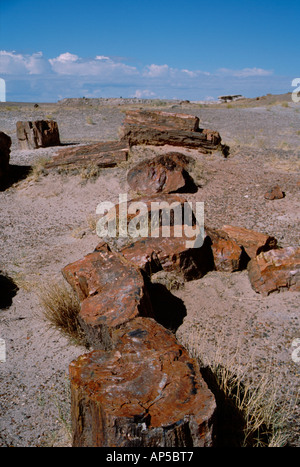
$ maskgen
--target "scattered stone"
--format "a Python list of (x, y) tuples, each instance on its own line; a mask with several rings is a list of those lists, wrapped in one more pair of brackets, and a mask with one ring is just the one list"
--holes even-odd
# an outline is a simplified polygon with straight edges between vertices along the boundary
[(82, 259), (63, 268), (62, 272), (64, 277), (76, 292), (81, 303), (81, 309), (79, 315), (79, 320), (90, 344), (96, 349), (111, 349), (113, 345), (112, 340), (112, 333), (114, 329), (138, 316), (152, 316), (153, 312), (147, 290), (142, 273), (133, 264), (129, 264), (122, 256), (110, 250), (104, 243), (97, 251), (89, 254)]
[(190, 177), (187, 171), (188, 166), (195, 160), (180, 153), (172, 152), (167, 154), (142, 161), (131, 169), (127, 175), (127, 181), (130, 187), (137, 192), (146, 194), (165, 193), (171, 193), (183, 188), (190, 183)]
[(264, 198), (269, 200), (280, 199), (284, 198), (285, 194), (284, 193), (278, 185), (275, 186), (267, 191), (264, 196)]
[(153, 320), (145, 318), (137, 318), (114, 332), (114, 339), (118, 343), (111, 352), (95, 351), (81, 356), (70, 364), (70, 374), (72, 402), (73, 447), (210, 447), (212, 443), (212, 434), (216, 403), (213, 395), (209, 390), (201, 375), (196, 361), (190, 358), (184, 348), (180, 346), (173, 335)]
[(6, 185), (9, 170), (10, 152), (11, 143), (12, 143), (10, 136), (9, 136), (3, 132), (0, 131), (0, 189)]
[(17, 137), (18, 139), (20, 149), (34, 149), (60, 145), (60, 139), (58, 127), (57, 122), (50, 120), (40, 120), (36, 121), (18, 121), (16, 124)]
[(250, 281), (252, 286), (255, 291), (265, 296), (277, 290), (287, 289), (291, 291), (300, 291), (300, 248), (292, 247), (287, 247), (287, 248), (271, 250), (266, 252), (262, 252), (255, 258), (250, 261), (248, 265), (248, 272)]
[(102, 142), (70, 148), (66, 148), (59, 150), (58, 154), (54, 156), (50, 162), (46, 164), (46, 168), (64, 167), (73, 168), (92, 166), (96, 166), (102, 168), (109, 167), (113, 167), (122, 162), (127, 160), (129, 148), (127, 142), (111, 141), (106, 142)]

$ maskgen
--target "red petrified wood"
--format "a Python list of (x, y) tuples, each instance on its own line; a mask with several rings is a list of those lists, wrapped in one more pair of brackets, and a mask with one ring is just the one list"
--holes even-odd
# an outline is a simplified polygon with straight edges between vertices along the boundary
[(291, 291), (300, 291), (300, 248), (288, 247), (287, 248), (272, 250), (260, 253), (257, 257), (251, 260), (248, 265), (248, 272), (250, 281), (252, 286), (255, 291), (265, 296), (274, 291), (284, 289), (288, 289)]
[(199, 447), (212, 445), (212, 427), (216, 406), (215, 400), (201, 376), (196, 361), (190, 358), (184, 348), (177, 343), (175, 336), (150, 318), (137, 318), (114, 332), (116, 347), (110, 352), (95, 351), (81, 356), (70, 364), (70, 373), (72, 400), (72, 422), (74, 429), (73, 446), (88, 447)]
[(121, 256), (111, 251), (104, 243), (99, 250), (87, 255), (82, 259), (65, 267), (62, 271), (65, 278), (76, 292), (81, 302), (81, 307), (79, 318), (81, 324), (86, 333), (88, 340), (95, 349), (111, 349), (113, 345), (112, 340), (112, 331), (122, 324), (140, 315), (145, 316), (152, 316), (152, 309), (143, 277), (138, 268), (128, 262)]

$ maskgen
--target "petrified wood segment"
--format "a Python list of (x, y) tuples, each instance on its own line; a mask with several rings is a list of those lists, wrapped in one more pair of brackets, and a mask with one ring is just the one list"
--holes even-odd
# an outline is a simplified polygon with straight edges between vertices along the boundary
[(225, 233), (225, 238), (233, 240), (241, 247), (243, 247), (249, 258), (253, 258), (261, 252), (266, 251), (273, 249), (277, 247), (277, 241), (274, 237), (267, 234), (236, 226), (224, 225), (220, 231)]
[(73, 148), (65, 148), (60, 150), (46, 166), (46, 168), (63, 167), (67, 167), (71, 168), (76, 167), (96, 166), (104, 168), (107, 167), (113, 167), (122, 162), (127, 160), (129, 148), (127, 142), (112, 141), (107, 142), (101, 142), (93, 144), (85, 145)]
[(254, 257), (262, 251), (267, 251), (277, 247), (277, 240), (273, 237), (266, 234), (235, 226), (225, 225), (220, 229), (216, 229), (206, 225), (205, 229), (206, 235), (211, 239), (211, 247), (214, 260), (214, 267), (217, 271), (232, 272), (245, 269), (249, 260)]
[(81, 302), (81, 309), (79, 315), (79, 319), (90, 343), (95, 349), (109, 349), (113, 348), (112, 333), (114, 329), (138, 316), (152, 316), (151, 304), (143, 277), (138, 268), (128, 262), (121, 256), (111, 251), (104, 243), (101, 248), (80, 260), (65, 267), (62, 271), (63, 275), (76, 292)]
[(181, 113), (172, 113), (161, 111), (134, 110), (133, 110), (128, 110), (123, 124), (134, 124), (150, 126), (158, 126), (177, 129), (189, 131), (199, 131), (199, 118), (195, 116), (190, 115)]
[(58, 127), (57, 122), (50, 120), (40, 120), (36, 121), (18, 121), (16, 124), (17, 137), (19, 142), (20, 149), (34, 149), (42, 147), (56, 146), (60, 146), (60, 139)]
[(127, 181), (131, 189), (136, 190), (134, 191), (147, 194), (164, 193), (169, 193), (174, 192), (184, 187), (188, 184), (190, 178), (187, 171), (189, 166), (194, 162), (194, 159), (179, 153), (172, 152), (167, 154), (142, 161), (131, 169), (129, 171), (127, 175)]
[(72, 401), (73, 446), (90, 447), (193, 447), (212, 446), (212, 425), (216, 407), (215, 400), (202, 378), (195, 360), (190, 358), (184, 348), (177, 343), (175, 336), (151, 319), (137, 318), (115, 332), (114, 338), (118, 344), (111, 352), (95, 351), (81, 356), (70, 364), (70, 373)]
[(121, 130), (121, 140), (128, 141), (130, 146), (142, 144), (155, 145), (159, 146), (168, 144), (168, 145), (185, 147), (197, 149), (205, 153), (219, 149), (223, 151), (223, 147), (221, 144), (221, 138), (218, 132), (212, 130), (199, 128), (199, 118), (184, 114), (175, 114), (177, 113), (138, 111), (129, 111), (125, 118)]
[(8, 175), (9, 168), (10, 152), (11, 143), (12, 143), (10, 136), (9, 136), (3, 132), (0, 131), (0, 188), (4, 186), (6, 183)]
[(248, 265), (248, 272), (250, 281), (252, 286), (255, 291), (265, 296), (274, 291), (284, 289), (288, 289), (291, 291), (300, 291), (300, 248), (288, 247), (287, 248), (271, 250), (266, 252), (262, 252), (256, 257), (251, 260)]
[(167, 145), (196, 149), (204, 153), (208, 153), (212, 150), (221, 150), (221, 138), (217, 132), (209, 131), (211, 132), (200, 130), (197, 132), (193, 132), (182, 130), (177, 130), (172, 128), (152, 127), (143, 126), (141, 125), (127, 124), (124, 128), (121, 140), (129, 141), (128, 142), (130, 146), (139, 145), (143, 144), (148, 145), (160, 146)]

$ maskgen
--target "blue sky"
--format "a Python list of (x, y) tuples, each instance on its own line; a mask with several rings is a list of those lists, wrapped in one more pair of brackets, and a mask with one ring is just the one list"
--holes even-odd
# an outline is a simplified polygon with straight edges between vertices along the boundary
[(116, 0), (112, 1), (68, 0), (45, 2), (38, 0), (0, 0), (0, 77), (6, 80), (7, 101), (52, 102), (65, 97), (134, 97), (203, 100), (217, 97), (222, 94), (242, 94), (249, 97), (271, 93), (292, 92), (291, 80), (300, 76), (300, 0), (255, 0), (247, 2), (232, 0), (211, 2), (200, 0)]

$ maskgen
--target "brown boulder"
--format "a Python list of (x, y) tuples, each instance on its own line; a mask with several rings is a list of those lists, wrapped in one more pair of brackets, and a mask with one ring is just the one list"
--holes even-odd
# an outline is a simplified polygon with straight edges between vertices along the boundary
[(43, 147), (58, 146), (60, 145), (60, 139), (58, 127), (57, 122), (50, 120), (40, 120), (36, 121), (18, 121), (16, 124), (17, 137), (18, 139), (20, 149), (34, 149)]
[(174, 192), (186, 186), (190, 180), (187, 170), (189, 165), (195, 160), (180, 153), (172, 152), (167, 154), (142, 161), (131, 169), (129, 171), (127, 175), (127, 181), (131, 189), (136, 190), (134, 191), (147, 194), (164, 193), (169, 193)]
[(129, 148), (127, 142), (112, 141), (107, 142), (103, 142), (70, 148), (66, 148), (59, 150), (58, 154), (54, 156), (50, 162), (46, 164), (46, 168), (64, 167), (73, 168), (77, 168), (91, 166), (95, 166), (103, 168), (108, 167), (113, 167), (122, 162), (127, 160)]
[(265, 296), (274, 291), (283, 289), (287, 289), (291, 291), (300, 291), (300, 248), (288, 247), (287, 248), (271, 250), (266, 252), (262, 252), (255, 258), (250, 261), (248, 265), (248, 272), (250, 281), (252, 286), (255, 291)]
[(216, 405), (214, 397), (203, 380), (196, 361), (190, 358), (184, 348), (180, 346), (173, 335), (153, 320), (145, 318), (137, 318), (114, 332), (114, 338), (118, 345), (110, 352), (96, 351), (83, 355), (71, 363), (69, 368), (71, 385), (73, 440), (73, 447), (200, 447), (212, 445), (212, 431)]
[(3, 132), (0, 131), (0, 188), (6, 185), (9, 170), (10, 150), (11, 144), (12, 142), (10, 136), (9, 136)]
[(153, 312), (144, 280), (142, 275), (138, 268), (128, 262), (120, 255), (111, 251), (105, 243), (98, 250), (89, 254), (82, 259), (66, 266), (62, 271), (64, 277), (76, 292), (81, 302), (81, 309), (79, 315), (79, 320), (90, 344), (97, 349), (109, 349), (113, 348), (112, 337), (112, 331), (122, 324), (138, 316), (152, 316)]

